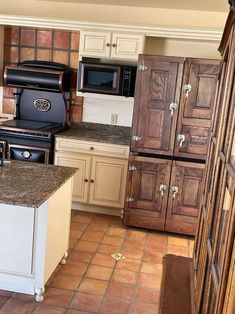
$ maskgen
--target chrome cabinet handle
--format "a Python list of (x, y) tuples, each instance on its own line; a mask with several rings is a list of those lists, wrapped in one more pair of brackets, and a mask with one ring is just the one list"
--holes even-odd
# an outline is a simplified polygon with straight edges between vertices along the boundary
[(192, 89), (192, 86), (189, 84), (185, 84), (183, 87), (183, 89), (186, 95), (187, 98)]
[(178, 186), (174, 185), (171, 187), (171, 190), (173, 194), (173, 198), (175, 198), (179, 191), (179, 190)]
[(176, 111), (178, 107), (178, 104), (174, 102), (172, 102), (171, 104), (170, 102), (169, 108), (171, 112), (171, 116), (175, 115), (174, 114), (174, 111)]
[(185, 135), (183, 134), (178, 134), (177, 137), (177, 141), (179, 142), (179, 146), (182, 147), (183, 145), (184, 140), (185, 142)]
[(164, 184), (160, 184), (160, 188), (159, 188), (161, 195), (162, 198), (164, 195), (164, 193), (167, 189), (167, 185)]

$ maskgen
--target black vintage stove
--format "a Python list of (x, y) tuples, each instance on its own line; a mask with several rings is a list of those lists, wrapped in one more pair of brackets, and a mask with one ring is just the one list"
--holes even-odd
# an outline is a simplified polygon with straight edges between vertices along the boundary
[(66, 93), (69, 89), (69, 70), (65, 65), (49, 62), (27, 61), (17, 67), (6, 67), (4, 75), (5, 81), (7, 85), (17, 87), (16, 100), (16, 119), (3, 122), (0, 122), (0, 141), (6, 141), (6, 158), (11, 159), (24, 160), (43, 163), (53, 163), (54, 139), (55, 134), (64, 130), (67, 128), (68, 104), (66, 97)]

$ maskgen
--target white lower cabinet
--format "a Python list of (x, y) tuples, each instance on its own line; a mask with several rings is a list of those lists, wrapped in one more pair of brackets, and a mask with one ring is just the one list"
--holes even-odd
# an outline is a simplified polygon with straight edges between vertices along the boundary
[[(73, 193), (73, 201), (95, 205), (106, 206), (118, 208), (123, 208), (124, 204), (126, 181), (128, 160), (127, 159), (129, 148), (126, 147), (126, 157), (125, 155), (120, 158), (118, 158), (107, 156), (102, 156), (106, 154), (100, 152), (99, 144), (92, 143), (91, 153), (88, 149), (88, 153), (81, 153), (74, 151), (74, 144), (73, 147), (73, 151), (64, 151), (56, 150), (55, 154), (54, 163), (57, 165), (69, 166), (79, 168), (74, 178)], [(120, 152), (120, 148), (125, 148), (124, 146), (110, 144), (109, 156), (112, 150), (112, 155), (115, 155), (115, 148), (117, 148), (118, 155)], [(57, 142), (56, 148), (61, 144)], [(105, 144), (107, 149), (109, 144)]]

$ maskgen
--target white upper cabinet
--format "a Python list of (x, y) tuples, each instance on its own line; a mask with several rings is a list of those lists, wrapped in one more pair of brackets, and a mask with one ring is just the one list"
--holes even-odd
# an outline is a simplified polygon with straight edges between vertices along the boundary
[(80, 36), (80, 56), (84, 56), (91, 57), (113, 59), (130, 60), (137, 61), (138, 57), (138, 54), (143, 53), (144, 47), (144, 40), (145, 36), (143, 35), (127, 34), (107, 32), (83, 31), (81, 31)]

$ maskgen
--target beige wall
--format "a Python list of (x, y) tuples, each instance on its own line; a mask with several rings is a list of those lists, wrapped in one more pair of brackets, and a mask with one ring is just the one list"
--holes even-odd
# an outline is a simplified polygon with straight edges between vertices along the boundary
[(220, 59), (220, 55), (217, 49), (219, 45), (219, 42), (206, 41), (188, 40), (184, 40), (165, 38), (147, 37), (146, 42), (145, 49), (145, 53), (148, 54), (160, 55), (173, 56), (192, 57), (199, 58), (207, 58)]
[(6, 1), (0, 1), (0, 14), (35, 16), (60, 19), (67, 19), (85, 21), (116, 23), (120, 23), (136, 25), (151, 26), (166, 26), (187, 27), (204, 28), (223, 29), (227, 14), (227, 12), (221, 12), (181, 10), (150, 8), (121, 6), (103, 5), (94, 5), (83, 3), (77, 3), (64, 0), (64, 3), (55, 1), (33, 0), (8, 0)]

